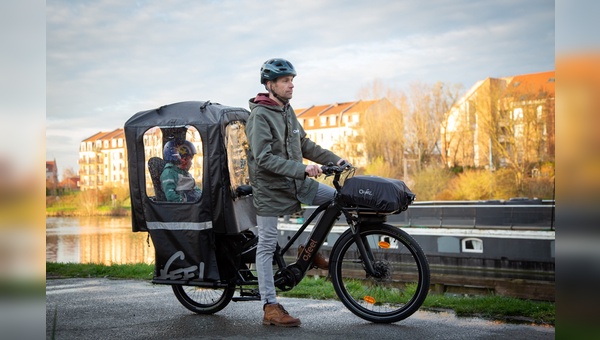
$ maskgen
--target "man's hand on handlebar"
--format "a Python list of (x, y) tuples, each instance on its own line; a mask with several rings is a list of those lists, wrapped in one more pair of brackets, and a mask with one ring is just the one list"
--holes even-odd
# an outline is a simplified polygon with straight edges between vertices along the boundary
[(308, 165), (305, 169), (305, 172), (308, 177), (318, 177), (322, 172), (322, 170), (320, 166), (314, 164), (310, 164), (312, 165)]
[(332, 175), (335, 173), (340, 173), (346, 169), (348, 169), (352, 167), (352, 166), (348, 161), (344, 159), (340, 159), (337, 163), (337, 165), (335, 165), (331, 162), (326, 165), (321, 166), (321, 171), (327, 176)]

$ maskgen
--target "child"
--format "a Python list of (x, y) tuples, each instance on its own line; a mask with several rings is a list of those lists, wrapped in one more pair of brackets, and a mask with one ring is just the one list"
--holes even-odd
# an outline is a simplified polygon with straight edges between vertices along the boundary
[(160, 177), (161, 182), (161, 186), (168, 202), (194, 202), (199, 200), (201, 196), (201, 191), (196, 185), (195, 180), (189, 172), (193, 158), (196, 153), (196, 149), (192, 143), (186, 140), (182, 142), (177, 142), (172, 140), (167, 142), (164, 147), (163, 158), (167, 163)]

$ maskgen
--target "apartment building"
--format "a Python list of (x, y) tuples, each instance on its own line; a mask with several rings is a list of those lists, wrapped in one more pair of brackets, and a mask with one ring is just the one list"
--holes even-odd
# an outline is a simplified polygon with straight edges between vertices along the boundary
[(109, 132), (99, 132), (81, 142), (79, 152), (79, 168), (80, 190), (99, 189), (108, 186), (127, 185), (127, 166), (126, 151), (124, 135), (124, 130), (120, 128)]
[(489, 78), (479, 81), (468, 90), (448, 112), (445, 122), (440, 130), (443, 159), (449, 167), (458, 166), (473, 166), (494, 169), (512, 164), (529, 164), (554, 160), (555, 136), (554, 124), (555, 116), (555, 71), (550, 71), (502, 78)]
[[(307, 108), (294, 109), (300, 123), (310, 139), (324, 148), (329, 149), (337, 153), (342, 154), (354, 165), (358, 167), (362, 167), (366, 166), (368, 158), (363, 143), (357, 141), (356, 137), (361, 133), (359, 124), (367, 115), (382, 111), (387, 111), (400, 112), (389, 100), (384, 98), (384, 99), (365, 101), (361, 100), (349, 102), (320, 105), (314, 105)], [(354, 150), (351, 153), (344, 151), (348, 149)]]
[(46, 161), (46, 182), (50, 181), (54, 183), (58, 183), (58, 170), (56, 160), (52, 160), (54, 161)]

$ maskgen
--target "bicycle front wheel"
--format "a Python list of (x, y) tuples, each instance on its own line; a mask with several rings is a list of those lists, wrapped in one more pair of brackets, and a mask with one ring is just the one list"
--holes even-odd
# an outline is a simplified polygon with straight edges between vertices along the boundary
[(213, 314), (221, 310), (229, 304), (235, 292), (235, 286), (231, 285), (225, 287), (215, 288), (208, 288), (196, 286), (178, 285), (172, 285), (173, 292), (181, 304), (190, 311), (200, 314)]
[(352, 232), (348, 230), (342, 234), (332, 249), (330, 269), (334, 288), (339, 298), (348, 309), (356, 315), (366, 320), (377, 323), (390, 323), (399, 321), (408, 317), (418, 310), (426, 298), (429, 289), (430, 275), (428, 262), (421, 248), (411, 236), (397, 227), (385, 224), (361, 225), (359, 235), (375, 270), (375, 274), (368, 273)]

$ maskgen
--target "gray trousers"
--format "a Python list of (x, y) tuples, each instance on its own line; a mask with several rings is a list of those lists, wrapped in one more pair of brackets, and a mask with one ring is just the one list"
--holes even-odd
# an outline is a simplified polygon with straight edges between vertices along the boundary
[[(258, 236), (259, 238), (257, 246), (256, 259), (256, 265), (259, 287), (262, 303), (276, 303), (276, 291), (273, 277), (274, 273), (273, 268), (273, 258), (277, 244), (277, 236), (278, 216), (257, 216)], [(335, 194), (335, 189), (325, 184), (319, 183), (317, 195), (311, 205), (320, 205), (332, 199)]]

